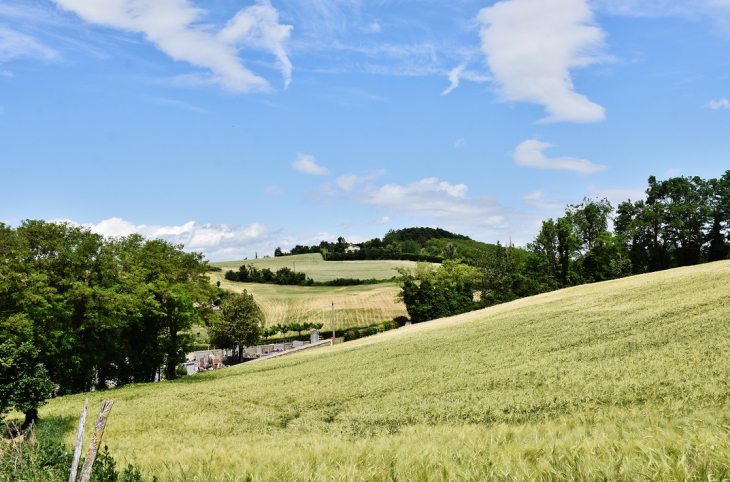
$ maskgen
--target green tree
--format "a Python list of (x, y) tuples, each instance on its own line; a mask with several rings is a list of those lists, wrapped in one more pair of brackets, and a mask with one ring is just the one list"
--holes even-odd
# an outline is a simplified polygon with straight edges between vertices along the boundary
[(52, 394), (54, 386), (49, 377), (46, 368), (40, 361), (38, 350), (31, 344), (27, 342), (19, 344), (9, 341), (0, 344), (0, 421), (10, 408), (25, 414), (24, 426), (37, 419), (37, 410)]
[(212, 323), (209, 333), (211, 342), (217, 346), (227, 348), (239, 347), (239, 356), (242, 361), (243, 347), (254, 345), (260, 340), (262, 327), (265, 323), (265, 315), (254, 299), (253, 295), (249, 294), (245, 291), (231, 294), (221, 303), (220, 317)]

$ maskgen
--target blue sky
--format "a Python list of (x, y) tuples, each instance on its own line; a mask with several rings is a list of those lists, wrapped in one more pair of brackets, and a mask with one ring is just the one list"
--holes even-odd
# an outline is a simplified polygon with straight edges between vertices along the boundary
[(237, 259), (342, 236), (356, 242), (409, 226), (438, 226), (488, 242), (512, 240), (523, 245), (534, 238), (542, 220), (559, 215), (567, 204), (589, 197), (607, 197), (614, 203), (641, 198), (649, 175), (719, 177), (730, 165), (730, 0), (518, 0), (494, 1), (236, 0), (3, 0), (0, 4), (0, 221), (16, 226), (24, 219), (67, 220), (107, 235), (143, 234), (182, 243), (214, 260)]

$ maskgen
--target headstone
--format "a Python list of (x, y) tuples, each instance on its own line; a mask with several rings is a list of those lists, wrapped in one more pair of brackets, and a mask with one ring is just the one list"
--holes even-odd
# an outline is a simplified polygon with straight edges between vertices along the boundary
[(303, 346), (304, 344), (304, 342), (303, 341), (295, 340), (292, 344), (293, 348), (298, 348)]
[(313, 330), (310, 334), (310, 343), (314, 344), (320, 341), (320, 334), (318, 330)]

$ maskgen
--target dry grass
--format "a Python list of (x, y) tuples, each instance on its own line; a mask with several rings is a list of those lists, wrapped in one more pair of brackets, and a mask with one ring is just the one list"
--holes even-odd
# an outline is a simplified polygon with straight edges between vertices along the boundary
[(331, 328), (331, 302), (335, 303), (335, 323), (337, 329), (344, 329), (355, 326), (366, 326), (392, 319), (397, 316), (406, 316), (407, 312), (404, 304), (395, 300), (397, 294), (400, 290), (395, 283), (389, 283), (344, 287), (318, 287), (282, 286), (270, 284), (238, 283), (225, 280), (222, 273), (211, 273), (211, 281), (221, 281), (221, 287), (233, 291), (240, 292), (245, 289), (254, 296), (266, 315), (267, 325), (287, 323), (302, 323), (307, 322), (324, 323), (327, 330)]
[[(327, 348), (171, 382), (129, 387), (91, 397), (97, 405), (102, 397), (117, 399), (104, 439), (115, 456), (169, 480), (651, 480), (727, 480), (730, 473), (730, 261), (569, 289)], [(40, 414), (48, 420), (77, 416), (85, 395), (54, 399)]]

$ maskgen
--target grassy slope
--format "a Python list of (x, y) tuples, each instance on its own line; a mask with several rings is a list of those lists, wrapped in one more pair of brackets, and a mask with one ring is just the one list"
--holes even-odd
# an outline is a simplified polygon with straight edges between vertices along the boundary
[[(447, 319), (435, 321), (328, 348), (166, 383), (130, 387), (90, 396), (95, 406), (103, 396), (117, 400), (104, 439), (115, 457), (140, 464), (148, 471), (174, 480), (400, 480), (567, 479), (704, 479), (730, 476), (730, 322), (730, 261), (567, 289)], [(68, 444), (85, 395), (57, 399), (41, 410), (41, 417), (68, 423)]]
[(417, 263), (408, 261), (381, 260), (375, 261), (324, 261), (321, 254), (312, 254), (298, 255), (273, 258), (261, 258), (252, 260), (209, 263), (222, 268), (224, 272), (230, 269), (237, 270), (241, 264), (252, 264), (259, 269), (268, 268), (274, 271), (282, 267), (295, 268), (299, 272), (304, 272), (309, 277), (316, 281), (326, 281), (338, 278), (381, 279), (389, 279), (399, 274), (393, 268), (398, 267), (415, 267)]

